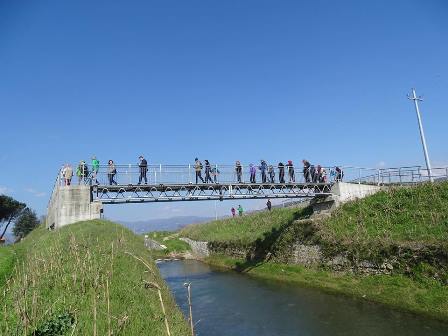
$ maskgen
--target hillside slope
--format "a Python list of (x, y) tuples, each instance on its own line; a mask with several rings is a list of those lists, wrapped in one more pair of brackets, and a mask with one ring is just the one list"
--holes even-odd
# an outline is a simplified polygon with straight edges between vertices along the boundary
[[(156, 267), (143, 245), (143, 239), (122, 226), (109, 222), (96, 220), (75, 224), (50, 232), (41, 227), (32, 232), (25, 240), (15, 246), (16, 262), (11, 276), (4, 286), (4, 294), (0, 316), (0, 335), (94, 335), (167, 335), (167, 323), (172, 335), (188, 335), (187, 324), (160, 276)], [(162, 309), (162, 301), (166, 312), (167, 322)]]

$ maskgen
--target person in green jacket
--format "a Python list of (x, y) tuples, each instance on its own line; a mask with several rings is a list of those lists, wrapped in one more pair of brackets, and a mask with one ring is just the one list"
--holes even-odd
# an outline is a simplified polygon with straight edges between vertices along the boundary
[(243, 215), (243, 211), (244, 211), (241, 205), (239, 205), (237, 211), (238, 209), (239, 216), (242, 216)]
[(93, 156), (92, 159), (91, 166), (92, 164), (92, 181), (95, 180), (95, 184), (99, 184), (98, 179), (97, 181), (97, 176), (99, 169), (99, 162), (96, 157), (97, 156)]

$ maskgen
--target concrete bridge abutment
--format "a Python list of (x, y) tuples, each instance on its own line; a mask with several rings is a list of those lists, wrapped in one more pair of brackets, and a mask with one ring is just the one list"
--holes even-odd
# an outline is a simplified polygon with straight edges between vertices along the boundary
[(49, 203), (47, 215), (47, 227), (57, 228), (80, 221), (96, 219), (101, 218), (102, 208), (102, 204), (99, 202), (93, 202), (91, 187), (87, 185), (73, 185), (69, 186), (55, 186), (52, 196)]
[(356, 199), (360, 199), (366, 197), (375, 193), (383, 189), (383, 187), (375, 185), (361, 184), (356, 183), (336, 182), (332, 187), (331, 191), (332, 195), (328, 196), (318, 196), (314, 198), (310, 201), (310, 205), (312, 206), (314, 214), (321, 214), (328, 213), (342, 204)]

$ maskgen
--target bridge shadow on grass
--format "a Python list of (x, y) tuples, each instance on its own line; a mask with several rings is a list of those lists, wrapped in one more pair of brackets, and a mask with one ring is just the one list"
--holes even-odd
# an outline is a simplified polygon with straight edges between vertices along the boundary
[(246, 260), (243, 262), (237, 262), (234, 268), (237, 272), (247, 272), (268, 262), (272, 259), (273, 255), (272, 253), (274, 245), (285, 230), (292, 226), (296, 220), (309, 218), (312, 213), (312, 207), (306, 207), (295, 212), (293, 218), (279, 227), (277, 228), (272, 228), (271, 231), (264, 233), (262, 238), (257, 239), (253, 244), (253, 250), (246, 256)]

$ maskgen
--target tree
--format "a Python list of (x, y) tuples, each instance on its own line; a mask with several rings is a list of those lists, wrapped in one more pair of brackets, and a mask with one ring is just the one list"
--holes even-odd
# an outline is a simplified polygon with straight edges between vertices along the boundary
[(26, 204), (19, 202), (11, 197), (4, 195), (0, 195), (0, 229), (6, 222), (6, 225), (1, 234), (0, 239), (2, 239), (11, 222), (13, 222), (20, 214), (26, 206)]
[(21, 213), (17, 219), (14, 226), (13, 231), (14, 235), (18, 238), (22, 238), (24, 237), (40, 224), (40, 222), (35, 212), (31, 209), (27, 207)]

